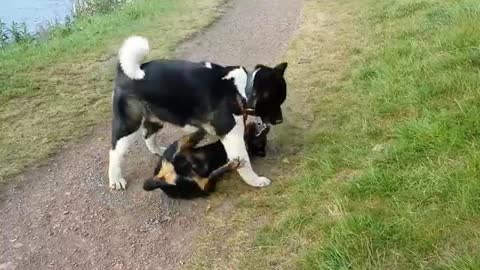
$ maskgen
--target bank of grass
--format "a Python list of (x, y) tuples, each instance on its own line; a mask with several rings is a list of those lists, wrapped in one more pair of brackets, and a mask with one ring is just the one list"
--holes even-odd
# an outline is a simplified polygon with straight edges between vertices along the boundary
[[(473, 0), (444, 1), (440, 0), (324, 1), (307, 0), (302, 27), (287, 56), (288, 60), (303, 64), (290, 65), (291, 81), (294, 91), (310, 89), (316, 94), (310, 99), (315, 121), (302, 135), (306, 135), (297, 171), (291, 172), (291, 164), (285, 171), (288, 177), (277, 179), (274, 187), (245, 196), (239, 211), (228, 223), (234, 227), (230, 241), (223, 241), (231, 251), (223, 262), (207, 263), (201, 259), (194, 264), (199, 268), (220, 268), (225, 261), (235, 269), (480, 269), (480, 31), (480, 2)], [(255, 219), (262, 216), (270, 222), (257, 232), (248, 229)], [(333, 75), (343, 69), (343, 77)]]
[(0, 183), (5, 182), (8, 177), (37, 162), (43, 160), (67, 142), (77, 139), (83, 135), (88, 134), (93, 126), (110, 118), (110, 103), (116, 51), (124, 38), (133, 34), (143, 35), (149, 38), (153, 49), (150, 57), (168, 57), (180, 41), (211, 22), (219, 12), (216, 8), (223, 0), (137, 0), (107, 14), (79, 18), (67, 27), (58, 26), (50, 33), (47, 42), (25, 42), (10, 46), (0, 51)]

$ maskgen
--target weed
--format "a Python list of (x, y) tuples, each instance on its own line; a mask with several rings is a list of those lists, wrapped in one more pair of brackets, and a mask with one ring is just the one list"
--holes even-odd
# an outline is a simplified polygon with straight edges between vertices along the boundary
[(115, 8), (128, 2), (130, 2), (126, 0), (75, 0), (73, 4), (73, 13), (74, 17), (83, 17), (101, 14), (106, 14), (112, 12)]
[(8, 28), (7, 28), (5, 23), (0, 19), (0, 48), (4, 48), (8, 43)]
[(35, 37), (28, 31), (25, 23), (12, 22), (10, 26), (7, 26), (4, 22), (0, 20), (0, 49), (5, 47), (12, 43), (16, 43), (21, 44), (31, 42)]

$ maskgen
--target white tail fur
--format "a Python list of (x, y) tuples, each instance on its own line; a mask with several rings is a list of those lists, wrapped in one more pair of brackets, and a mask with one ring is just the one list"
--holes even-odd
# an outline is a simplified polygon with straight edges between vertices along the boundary
[(140, 67), (144, 58), (149, 52), (149, 44), (147, 39), (143, 37), (139, 36), (131, 36), (125, 40), (121, 47), (119, 51), (119, 59), (120, 65), (125, 75), (134, 80), (139, 80), (144, 79), (145, 73)]

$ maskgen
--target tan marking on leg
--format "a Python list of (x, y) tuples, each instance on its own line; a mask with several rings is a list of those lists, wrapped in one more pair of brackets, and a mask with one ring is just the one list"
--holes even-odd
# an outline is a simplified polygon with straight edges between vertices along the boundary
[(210, 187), (209, 179), (207, 178), (203, 178), (198, 176), (194, 176), (192, 179), (195, 181), (200, 188), (201, 189), (205, 191), (208, 191)]
[(177, 142), (177, 149), (176, 153), (184, 152), (185, 151), (189, 151), (194, 147), (203, 139), (205, 135), (205, 131), (197, 131), (197, 132), (190, 134), (182, 136)]
[(172, 185), (176, 185), (177, 177), (178, 177), (176, 173), (176, 171), (175, 173), (174, 171), (170, 173), (165, 176), (164, 178), (167, 183)]
[(173, 164), (165, 160), (162, 161), (162, 166), (159, 172), (156, 176), (157, 179), (166, 181), (168, 184), (175, 185), (176, 183), (177, 175), (174, 168)]

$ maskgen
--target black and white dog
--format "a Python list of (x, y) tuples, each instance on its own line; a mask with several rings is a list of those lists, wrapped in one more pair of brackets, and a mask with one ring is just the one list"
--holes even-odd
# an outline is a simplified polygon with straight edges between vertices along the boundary
[(157, 144), (156, 135), (165, 122), (181, 127), (192, 132), (201, 129), (220, 138), (229, 160), (242, 160), (245, 164), (237, 169), (241, 177), (247, 184), (257, 187), (268, 186), (270, 182), (269, 178), (259, 176), (253, 171), (244, 141), (244, 117), (247, 111), (252, 111), (267, 124), (277, 124), (283, 121), (281, 106), (286, 98), (286, 84), (284, 75), (288, 63), (283, 63), (273, 68), (258, 64), (252, 73), (241, 66), (222, 66), (208, 62), (200, 63), (177, 60), (155, 60), (141, 64), (149, 50), (148, 40), (138, 36), (132, 36), (125, 40), (119, 51), (119, 60), (113, 94), (112, 147), (110, 151), (109, 184), (112, 189), (125, 189), (126, 182), (122, 175), (121, 165), (129, 146), (138, 134), (142, 133), (148, 148), (153, 154), (161, 154), (164, 149)]

